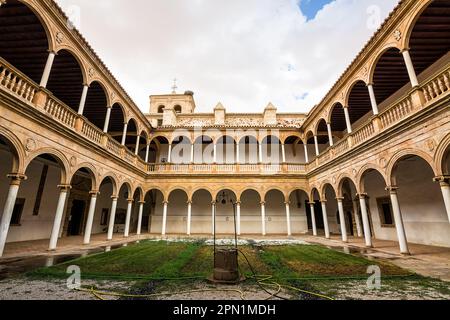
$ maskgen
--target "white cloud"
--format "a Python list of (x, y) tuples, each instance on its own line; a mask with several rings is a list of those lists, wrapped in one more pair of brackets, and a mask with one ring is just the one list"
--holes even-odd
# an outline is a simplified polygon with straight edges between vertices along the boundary
[(283, 112), (307, 112), (320, 101), (367, 41), (375, 30), (368, 27), (368, 20), (372, 21), (373, 13), (369, 8), (374, 5), (380, 8), (379, 24), (396, 5), (397, 0), (336, 0), (324, 7), (313, 20), (307, 21), (299, 9), (297, 0), (131, 0), (56, 0), (66, 11), (72, 6), (80, 6), (80, 29), (85, 37), (142, 110), (147, 113), (149, 107), (148, 96), (154, 94), (169, 93), (173, 77), (179, 78), (179, 91), (194, 90), (197, 104), (197, 112), (210, 112), (220, 100), (229, 112), (261, 112), (270, 100)]

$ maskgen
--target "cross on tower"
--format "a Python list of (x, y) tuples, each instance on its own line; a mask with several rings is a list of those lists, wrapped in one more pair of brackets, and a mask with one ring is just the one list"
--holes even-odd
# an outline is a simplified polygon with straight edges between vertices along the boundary
[(174, 82), (174, 83), (172, 87), (172, 94), (176, 94), (176, 90), (178, 89), (177, 84), (177, 80), (175, 77)]

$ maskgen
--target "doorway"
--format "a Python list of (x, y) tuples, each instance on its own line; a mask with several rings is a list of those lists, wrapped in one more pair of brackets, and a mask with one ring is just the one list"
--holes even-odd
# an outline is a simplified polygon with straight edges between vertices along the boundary
[(81, 229), (84, 213), (86, 206), (86, 202), (81, 200), (73, 200), (72, 205), (69, 221), (67, 236), (77, 236), (81, 234)]

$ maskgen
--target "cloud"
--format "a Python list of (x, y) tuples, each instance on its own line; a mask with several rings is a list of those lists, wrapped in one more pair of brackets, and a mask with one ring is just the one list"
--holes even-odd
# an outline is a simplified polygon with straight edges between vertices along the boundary
[[(300, 11), (299, 0), (189, 0), (135, 0), (131, 1), (113, 0), (56, 0), (67, 11), (80, 12), (80, 30), (112, 72), (143, 111), (148, 112), (150, 94), (169, 93), (175, 76), (178, 80), (179, 91), (194, 90), (198, 112), (210, 112), (220, 100), (229, 112), (261, 112), (271, 100), (281, 112), (307, 112), (320, 101), (396, 4), (398, 0), (335, 0), (323, 7), (311, 21)], [(368, 25), (375, 15), (376, 25)]]

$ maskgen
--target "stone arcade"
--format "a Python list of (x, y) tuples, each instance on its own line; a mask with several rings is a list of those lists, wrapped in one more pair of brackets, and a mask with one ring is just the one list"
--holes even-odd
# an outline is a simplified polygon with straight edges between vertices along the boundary
[(234, 233), (232, 205), (214, 201), (221, 193), (237, 202), (238, 233), (248, 237), (279, 235), (287, 236), (310, 233), (320, 238), (339, 233), (345, 243), (349, 237), (361, 237), (369, 248), (375, 239), (398, 241), (400, 253), (409, 253), (408, 242), (450, 247), (450, 8), (450, 0), (402, 0), (320, 103), (307, 114), (280, 114), (271, 103), (262, 114), (231, 114), (219, 103), (211, 114), (197, 114), (193, 92), (151, 96), (149, 113), (143, 115), (78, 31), (67, 27), (67, 18), (53, 0), (0, 0), (0, 257), (11, 243), (48, 240), (49, 250), (56, 250), (61, 239), (72, 238), (80, 245), (90, 244), (92, 235), (104, 234), (105, 241), (132, 234), (179, 235), (212, 235), (212, 209), (217, 208), (217, 232), (225, 235)]

